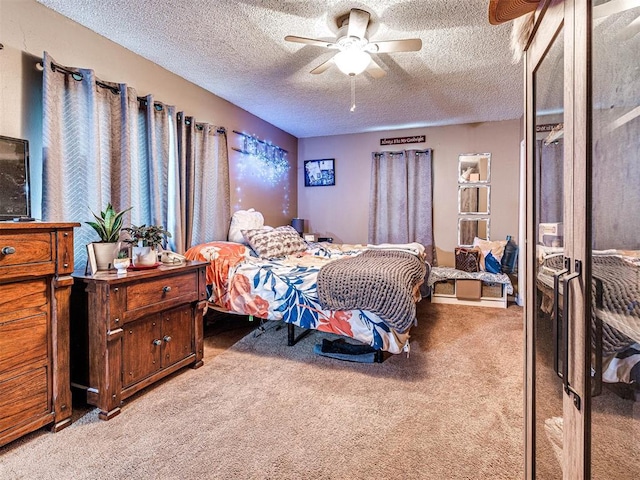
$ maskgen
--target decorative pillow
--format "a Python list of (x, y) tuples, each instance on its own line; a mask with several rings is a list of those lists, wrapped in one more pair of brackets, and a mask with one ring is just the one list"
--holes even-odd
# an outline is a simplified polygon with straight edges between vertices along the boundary
[(242, 230), (259, 229), (263, 227), (264, 223), (264, 216), (252, 208), (248, 210), (238, 210), (233, 214), (228, 234), (228, 240), (237, 243), (247, 244), (247, 243), (242, 234)]
[(287, 225), (278, 227), (274, 229), (259, 229), (243, 230), (242, 233), (246, 241), (251, 247), (261, 258), (268, 259), (278, 258), (293, 254), (302, 252), (307, 249), (307, 245), (297, 232), (292, 226)]
[(487, 272), (496, 274), (501, 273), (502, 273), (501, 264), (495, 258), (491, 252), (490, 252), (486, 255), (485, 260), (485, 268)]
[(482, 253), (482, 257), (480, 266), (482, 271), (486, 271), (485, 263), (485, 259), (490, 252), (495, 260), (500, 263), (503, 255), (506, 244), (506, 240), (490, 241), (475, 237), (473, 244), (474, 247), (479, 247)]

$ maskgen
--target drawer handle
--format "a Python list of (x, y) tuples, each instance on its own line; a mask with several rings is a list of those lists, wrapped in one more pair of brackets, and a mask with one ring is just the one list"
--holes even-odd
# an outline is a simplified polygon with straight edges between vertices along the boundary
[(168, 343), (169, 342), (172, 340), (172, 337), (168, 335), (167, 335), (163, 337), (163, 340)]
[(14, 247), (10, 246), (6, 246), (2, 248), (1, 253), (4, 255), (8, 255), (16, 253), (16, 249)]
[(163, 292), (165, 293), (169, 293), (171, 291), (171, 287), (169, 286), (164, 286), (162, 289)]
[(154, 339), (152, 343), (154, 344), (152, 345), (158, 346), (162, 344), (162, 341), (159, 339)]

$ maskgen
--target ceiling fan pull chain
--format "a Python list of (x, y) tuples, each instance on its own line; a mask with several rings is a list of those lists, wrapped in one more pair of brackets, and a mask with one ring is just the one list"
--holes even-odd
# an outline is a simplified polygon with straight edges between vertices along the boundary
[(355, 97), (355, 75), (350, 75), (351, 85), (351, 103), (350, 112), (354, 112), (356, 108)]

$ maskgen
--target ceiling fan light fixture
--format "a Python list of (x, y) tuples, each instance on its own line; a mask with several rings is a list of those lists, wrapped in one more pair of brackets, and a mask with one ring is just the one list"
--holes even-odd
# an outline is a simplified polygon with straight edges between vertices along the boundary
[(371, 60), (369, 54), (359, 49), (347, 49), (341, 51), (335, 55), (334, 60), (337, 66), (344, 74), (352, 76), (361, 74), (368, 66)]

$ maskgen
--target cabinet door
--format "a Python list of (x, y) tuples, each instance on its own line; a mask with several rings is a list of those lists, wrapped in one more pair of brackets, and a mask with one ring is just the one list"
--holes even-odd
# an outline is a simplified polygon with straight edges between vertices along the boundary
[(189, 306), (172, 310), (162, 313), (162, 365), (163, 368), (171, 365), (185, 358), (194, 352), (193, 339), (193, 309)]
[(161, 361), (160, 356), (163, 343), (161, 333), (161, 319), (159, 315), (154, 315), (144, 318), (138, 321), (127, 324), (124, 330), (123, 345), (123, 386), (127, 387), (141, 380), (157, 371), (161, 368)]

